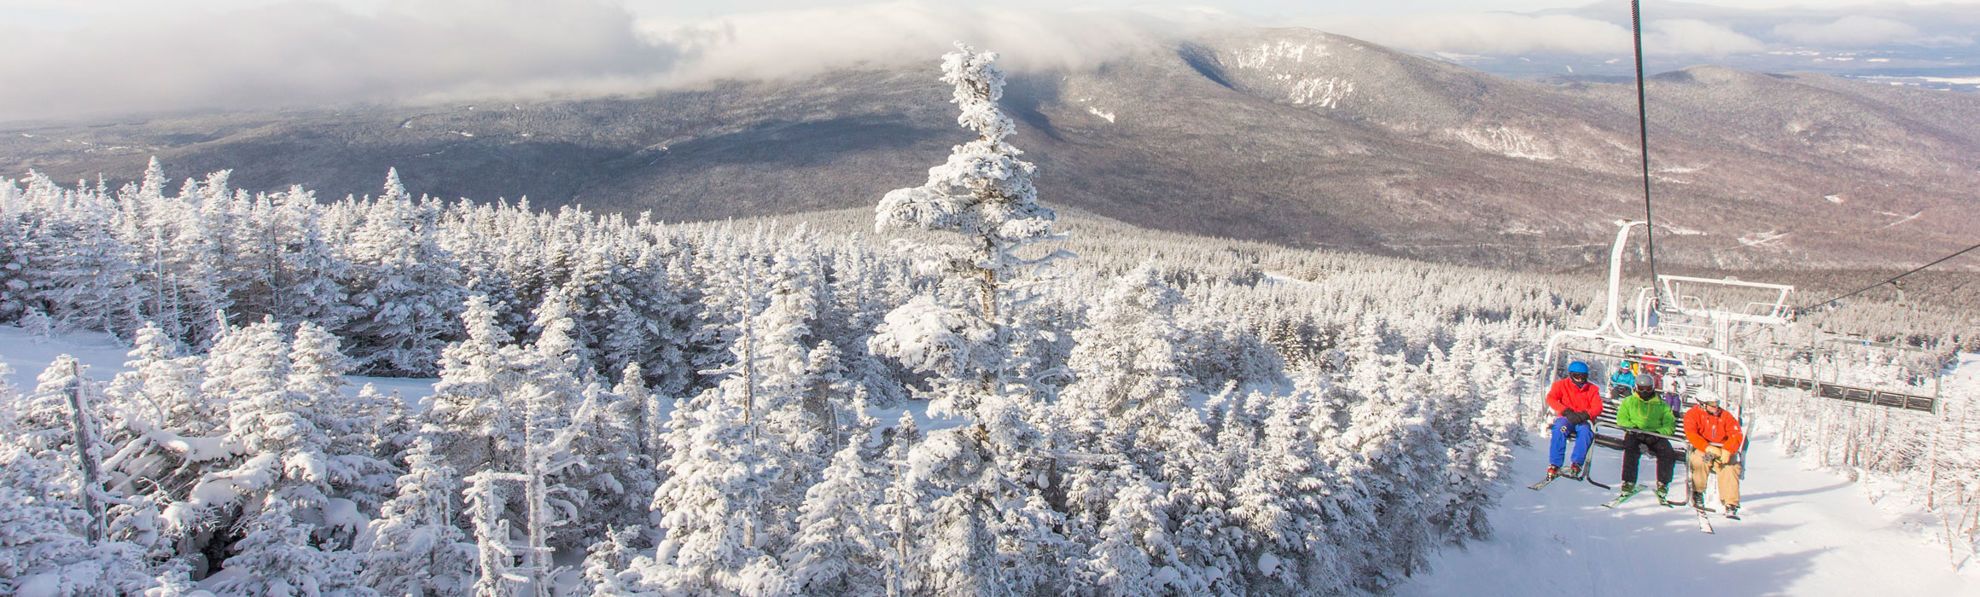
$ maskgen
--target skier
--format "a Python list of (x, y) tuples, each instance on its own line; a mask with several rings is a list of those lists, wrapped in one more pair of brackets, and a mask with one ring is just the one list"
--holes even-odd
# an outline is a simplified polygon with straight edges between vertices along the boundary
[(1646, 377), (1641, 379), (1630, 396), (1619, 403), (1615, 418), (1616, 426), (1626, 431), (1622, 445), (1622, 493), (1625, 497), (1638, 491), (1636, 484), (1641, 453), (1647, 450), (1656, 458), (1657, 483), (1654, 492), (1660, 503), (1668, 503), (1668, 489), (1679, 454), (1662, 435), (1667, 436), (1674, 432), (1676, 418), (1666, 402), (1658, 398), (1658, 391)]
[(1561, 474), (1561, 467), (1568, 434), (1573, 434), (1575, 439), (1571, 465), (1566, 470), (1566, 477), (1581, 478), (1587, 454), (1595, 436), (1591, 423), (1603, 410), (1600, 388), (1589, 381), (1589, 367), (1585, 362), (1575, 361), (1568, 366), (1568, 377), (1554, 382), (1547, 395), (1546, 404), (1558, 415), (1551, 425), (1550, 462), (1547, 474), (1550, 479)]
[(1611, 394), (1614, 400), (1621, 400), (1627, 398), (1635, 385), (1636, 376), (1632, 372), (1627, 362), (1616, 368), (1610, 377), (1610, 381), (1612, 390)]
[(1636, 379), (1648, 379), (1654, 387), (1662, 388), (1662, 378), (1665, 371), (1664, 359), (1660, 358), (1654, 350), (1646, 349), (1642, 353), (1637, 364)]
[(1739, 481), (1741, 466), (1737, 459), (1745, 439), (1738, 420), (1733, 414), (1720, 407), (1718, 396), (1709, 389), (1700, 387), (1697, 394), (1697, 405), (1686, 412), (1684, 422), (1686, 439), (1692, 448), (1687, 458), (1691, 487), (1691, 503), (1696, 507), (1703, 507), (1703, 490), (1709, 474), (1718, 474), (1719, 496), (1727, 516), (1736, 518), (1739, 505)]

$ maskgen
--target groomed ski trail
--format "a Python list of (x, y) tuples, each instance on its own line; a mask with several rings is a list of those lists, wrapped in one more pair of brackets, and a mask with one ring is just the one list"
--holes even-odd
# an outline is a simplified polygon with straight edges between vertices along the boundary
[[(1712, 516), (1716, 534), (1701, 533), (1691, 507), (1666, 508), (1653, 502), (1633, 499), (1614, 510), (1600, 506), (1616, 496), (1583, 483), (1557, 483), (1536, 492), (1524, 488), (1545, 470), (1544, 437), (1515, 451), (1515, 470), (1532, 475), (1517, 478), (1491, 516), (1495, 535), (1467, 546), (1447, 548), (1433, 557), (1431, 570), (1397, 588), (1395, 595), (1602, 595), (1606, 597), (1692, 595), (1980, 595), (1980, 569), (1956, 572), (1949, 567), (1945, 550), (1923, 530), (1908, 529), (1870, 503), (1862, 488), (1833, 473), (1805, 468), (1797, 459), (1784, 456), (1764, 428), (1747, 455), (1752, 465), (1744, 482), (1740, 522)], [(1591, 452), (1598, 480), (1615, 481), (1620, 467), (1619, 452), (1598, 447)], [(1679, 465), (1672, 498), (1682, 497), (1685, 469)], [(1643, 481), (1654, 482), (1654, 459), (1645, 457)], [(1716, 495), (1708, 494), (1707, 504), (1718, 507)]]

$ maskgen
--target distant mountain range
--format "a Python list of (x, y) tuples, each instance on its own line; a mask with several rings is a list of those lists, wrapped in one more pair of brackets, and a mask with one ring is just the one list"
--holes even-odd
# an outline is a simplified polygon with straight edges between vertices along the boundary
[[(1044, 200), (1146, 227), (1245, 239), (1487, 264), (1553, 268), (1599, 261), (1617, 219), (1642, 217), (1634, 87), (1626, 82), (1512, 80), (1310, 29), (1270, 29), (1186, 39), (1078, 71), (1015, 73), (1004, 105), (1020, 122), (1019, 144), (1039, 166), (1038, 187)], [(0, 167), (12, 175), (34, 168), (62, 180), (133, 178), (155, 154), (174, 177), (232, 168), (234, 184), (259, 191), (301, 184), (327, 197), (375, 192), (387, 167), (396, 167), (411, 190), (446, 197), (529, 197), (536, 206), (579, 203), (596, 211), (650, 212), (665, 220), (697, 220), (852, 207), (874, 203), (887, 189), (915, 185), (967, 135), (958, 128), (931, 56), (926, 69), (843, 71), (798, 80), (729, 83), (638, 97), (156, 117), (87, 124), (0, 125)], [(1648, 88), (1659, 260), (1705, 267), (1883, 267), (1915, 264), (1971, 243), (1980, 214), (1980, 95), (1897, 87), (1816, 75), (1754, 73), (1704, 65), (1654, 76)]]

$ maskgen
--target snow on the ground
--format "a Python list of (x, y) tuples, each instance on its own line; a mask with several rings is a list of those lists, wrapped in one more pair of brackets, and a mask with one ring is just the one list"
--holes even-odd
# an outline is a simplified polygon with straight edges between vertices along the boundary
[[(13, 369), (6, 380), (22, 392), (30, 392), (35, 388), (37, 376), (58, 356), (66, 354), (76, 357), (86, 368), (83, 375), (93, 380), (107, 382), (124, 370), (130, 346), (102, 332), (83, 331), (59, 332), (43, 336), (16, 326), (0, 325), (0, 361)], [(420, 399), (431, 394), (435, 379), (348, 376), (347, 394), (354, 395), (367, 383), (384, 395), (397, 391), (410, 405), (417, 406)]]
[[(1943, 548), (1872, 505), (1861, 488), (1834, 473), (1806, 468), (1798, 459), (1784, 456), (1765, 430), (1747, 454), (1751, 465), (1742, 486), (1742, 522), (1713, 518), (1716, 534), (1702, 534), (1690, 509), (1660, 507), (1647, 491), (1615, 511), (1600, 506), (1614, 494), (1584, 483), (1561, 480), (1536, 493), (1518, 481), (1492, 515), (1494, 537), (1433, 556), (1432, 570), (1398, 589), (1398, 595), (1722, 595), (1980, 595), (1980, 570), (1953, 571)], [(1544, 435), (1531, 446), (1516, 449), (1516, 470), (1537, 481), (1546, 466)], [(1615, 486), (1619, 476), (1619, 451), (1596, 447), (1591, 453), (1596, 479)], [(1654, 459), (1644, 458), (1642, 481), (1654, 481)], [(1681, 463), (1672, 487), (1681, 496), (1685, 470)]]
[[(38, 374), (63, 353), (75, 356), (86, 368), (83, 374), (93, 380), (106, 382), (125, 369), (129, 346), (104, 333), (87, 331), (59, 332), (44, 337), (16, 326), (0, 325), (0, 361), (13, 369), (5, 380), (24, 393), (33, 391)], [(436, 379), (347, 376), (346, 395), (354, 395), (367, 383), (384, 395), (397, 391), (411, 407), (421, 407), (420, 400), (431, 394)], [(892, 427), (904, 411), (913, 413), (917, 426), (922, 432), (957, 427), (962, 421), (954, 418), (932, 418), (926, 411), (926, 401), (907, 401), (896, 406), (870, 408), (869, 412), (883, 428)], [(671, 414), (671, 403), (662, 403), (663, 414)]]
[(68, 354), (78, 359), (86, 367), (84, 374), (92, 379), (108, 380), (122, 370), (130, 347), (107, 335), (93, 332), (56, 333), (44, 338), (17, 326), (0, 326), (0, 360), (13, 369), (5, 380), (24, 393), (35, 389), (37, 376), (59, 355)]

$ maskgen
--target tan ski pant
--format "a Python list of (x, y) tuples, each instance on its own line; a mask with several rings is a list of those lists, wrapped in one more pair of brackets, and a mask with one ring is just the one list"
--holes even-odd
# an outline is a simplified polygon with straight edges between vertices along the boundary
[(1692, 490), (1702, 493), (1706, 485), (1708, 475), (1718, 474), (1718, 491), (1721, 502), (1725, 504), (1738, 505), (1740, 500), (1739, 487), (1741, 465), (1726, 458), (1715, 464), (1708, 463), (1705, 450), (1691, 450), (1687, 456), (1687, 465)]

